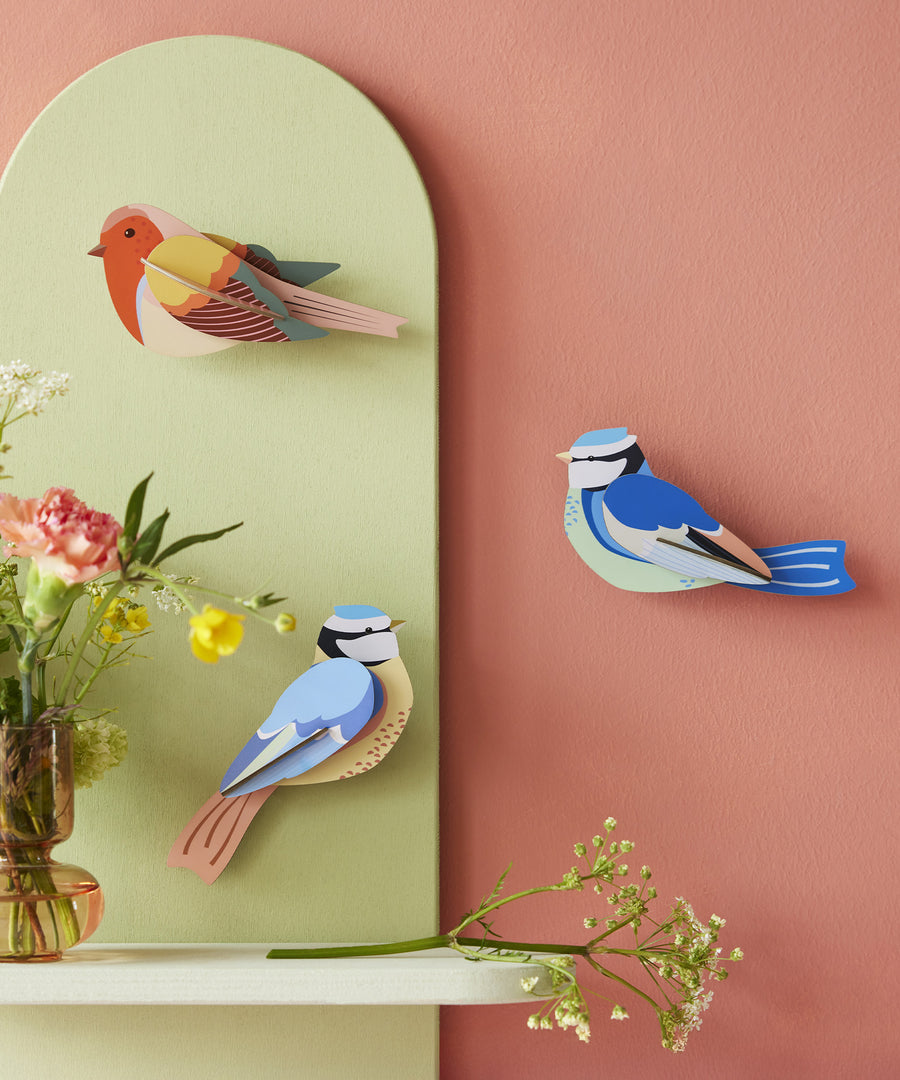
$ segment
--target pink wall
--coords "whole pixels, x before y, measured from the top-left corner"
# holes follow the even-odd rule
[[[720,0],[495,0],[491,5],[464,0],[335,0],[319,5],[220,0],[213,15],[186,12],[183,0],[146,0],[139,15],[97,0],[27,4],[4,0],[0,159],[5,159],[36,112],[72,79],[111,55],[158,38],[216,32],[264,38],[312,56],[351,80],[387,113],[417,157],[435,206],[442,260],[443,906],[448,926],[480,896],[511,857],[514,886],[554,880],[571,864],[571,842],[589,837],[613,813],[665,896],[685,894],[701,913],[727,916],[724,944],[742,944],[747,958],[718,996],[686,1054],[673,1058],[656,1045],[650,1015],[609,1025],[601,1002],[589,1048],[568,1035],[526,1032],[527,1008],[445,1009],[442,1031],[445,1080],[570,1076],[752,1078],[891,1077],[898,1067],[896,928],[898,622],[897,401],[898,6],[890,0]],[[856,592],[816,603],[722,587],[690,595],[632,595],[610,589],[579,562],[561,532],[566,470],[553,456],[586,428],[629,424],[659,474],[686,487],[753,545],[835,536],[848,538]],[[577,938],[589,898],[531,905],[504,932]]]

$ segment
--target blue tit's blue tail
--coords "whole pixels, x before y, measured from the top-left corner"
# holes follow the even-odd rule
[[[852,590],[856,583],[849,577],[844,566],[845,541],[825,540],[774,547],[755,549],[772,573],[772,581],[764,585],[737,585],[757,591],[790,595],[814,595],[819,596],[840,594]]]

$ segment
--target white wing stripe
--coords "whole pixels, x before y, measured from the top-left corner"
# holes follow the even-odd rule
[[[797,549],[778,551],[770,554],[765,558],[778,558],[795,555],[801,555],[816,552],[826,552],[835,553],[838,548],[831,546],[810,546]]]
[[[831,569],[830,564],[822,564],[810,563],[808,564],[791,564],[779,565],[773,569],[780,571],[784,569],[811,569],[826,570]]]
[[[781,581],[773,578],[770,584],[777,585],[782,585],[789,586],[793,588],[805,588],[818,589],[827,588],[839,584],[839,579],[836,578],[829,581],[825,581],[812,583],[803,583],[791,581]]]

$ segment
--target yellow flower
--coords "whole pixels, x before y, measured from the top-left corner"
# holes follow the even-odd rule
[[[102,617],[109,620],[111,623],[115,623],[118,619],[120,607],[124,602],[122,598],[117,597],[110,601],[104,612]],[[93,605],[95,609],[100,607],[105,601],[105,595],[93,597]]]
[[[113,627],[106,623],[103,623],[99,629],[100,634],[108,644],[117,644],[123,641],[121,633],[115,631]]]
[[[288,613],[279,613],[274,624],[276,630],[280,633],[288,633],[293,632],[296,628],[296,620],[294,616]]]
[[[133,633],[138,633],[146,629],[150,624],[147,614],[146,606],[137,606],[131,607],[124,612],[127,630]]]
[[[190,644],[194,655],[206,663],[216,663],[219,657],[230,655],[235,652],[243,637],[243,628],[242,623],[245,617],[232,614],[207,604],[200,615],[193,616],[189,621],[190,627]]]

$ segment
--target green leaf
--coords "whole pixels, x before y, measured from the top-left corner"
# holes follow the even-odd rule
[[[164,528],[169,516],[168,509],[152,521],[140,536],[134,546],[132,554],[133,559],[148,565],[152,564],[157,550],[161,541]]]
[[[13,722],[21,723],[22,703],[21,686],[17,676],[8,676],[0,680],[0,715],[11,718]]]
[[[155,559],[154,566],[166,559],[190,546],[214,540],[242,526],[243,521],[210,533],[190,535],[170,545]],[[148,558],[142,561],[149,562]]]
[[[282,603],[288,598],[284,597],[277,597],[270,593],[257,595],[252,598],[252,601],[248,602],[247,606],[252,607],[255,611],[257,609]]]
[[[148,476],[141,481],[133,490],[128,501],[122,535],[126,537],[133,542],[137,537],[143,511],[144,500],[148,484],[153,475],[152,471]]]
[[[499,878],[495,886],[493,891],[488,899],[487,903],[489,903],[499,896],[503,889],[506,877],[507,877],[512,867],[512,862],[510,862]],[[483,904],[482,906],[487,906]]]

